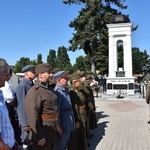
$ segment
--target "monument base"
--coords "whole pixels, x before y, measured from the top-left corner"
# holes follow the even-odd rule
[[[135,90],[134,85],[134,77],[129,78],[125,77],[113,78],[107,77],[106,80],[107,78],[107,83],[106,90],[107,94],[115,94],[119,95],[124,94],[134,94],[134,88]]]

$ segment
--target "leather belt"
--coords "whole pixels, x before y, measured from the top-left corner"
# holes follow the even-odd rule
[[[79,109],[85,108],[85,105],[81,105],[76,107],[80,108]]]
[[[53,114],[42,114],[41,118],[42,116],[42,119],[51,119],[58,118],[59,114],[57,113]]]

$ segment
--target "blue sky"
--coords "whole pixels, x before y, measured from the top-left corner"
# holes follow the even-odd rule
[[[45,62],[50,49],[54,49],[57,50],[59,46],[69,46],[68,40],[72,38],[72,34],[73,30],[68,25],[78,14],[79,9],[80,11],[80,6],[76,5],[64,5],[61,0],[0,0],[0,57],[5,58],[10,65],[14,65],[21,57],[29,57],[31,60],[36,59],[38,54],[42,54],[43,60]],[[124,4],[128,4],[128,8],[122,13],[129,14],[129,17],[134,26],[139,25],[138,30],[132,33],[132,47],[139,47],[141,51],[146,50],[150,54],[149,36],[150,32],[149,10],[150,2],[147,0],[142,1],[132,0],[123,0]],[[75,52],[68,52],[69,56],[71,60],[72,64],[74,64],[77,56],[84,55],[84,53],[81,49]]]

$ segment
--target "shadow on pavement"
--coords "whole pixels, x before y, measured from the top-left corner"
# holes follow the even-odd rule
[[[93,138],[90,139],[89,138],[88,143],[90,143],[90,148],[89,146],[88,150],[95,150],[97,145],[98,145],[98,143],[102,140],[105,135],[105,128],[106,128],[108,123],[110,122],[108,121],[103,121],[105,122],[101,122],[97,124],[97,128],[93,130],[92,129]],[[103,113],[105,112],[102,111],[100,112],[96,112],[97,119],[98,121],[103,118],[109,117],[110,116]]]
[[[104,111],[99,111],[101,112],[96,112],[96,116],[98,121],[99,119],[109,117],[109,115],[105,114],[104,115]]]

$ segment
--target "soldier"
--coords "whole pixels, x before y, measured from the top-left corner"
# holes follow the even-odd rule
[[[17,108],[17,112],[19,121],[19,124],[21,128],[21,137],[23,145],[23,149],[26,150],[27,150],[32,146],[28,146],[32,143],[31,142],[29,139],[29,130],[30,132],[29,125],[27,119],[27,117],[25,107],[25,97],[27,93],[34,84],[33,81],[35,77],[35,66],[33,65],[29,65],[25,66],[22,70],[23,74],[24,72],[24,77],[18,85],[16,89]]]
[[[86,72],[82,71],[81,70],[80,75],[81,85],[80,90],[84,95],[86,99],[86,103],[85,107],[86,105],[87,119],[86,128],[87,138],[91,138],[90,129],[90,121],[89,123],[90,120],[89,119],[91,115],[91,111],[95,110],[94,109],[94,107],[92,103],[91,98],[90,92],[87,88],[85,83],[86,79]]]
[[[89,119],[89,121],[90,129],[94,129],[97,128],[97,122],[96,115],[95,110],[96,112],[95,102],[94,98],[93,91],[90,85],[91,85],[93,79],[91,75],[89,74],[87,75],[86,76],[85,87],[89,90],[90,96],[91,101],[94,107],[94,108],[91,112],[90,110],[91,113]]]
[[[80,76],[79,74],[74,74],[70,77],[70,81],[71,85],[69,89],[70,97],[71,97],[72,107],[74,112],[75,120],[75,124],[76,130],[71,133],[70,142],[69,140],[68,150],[87,150],[87,143],[86,130],[86,126],[87,118],[85,106],[86,101],[85,97],[80,90],[79,91],[81,85]]]
[[[56,147],[56,150],[66,150],[67,148],[70,136],[70,133],[75,129],[74,124],[74,117],[73,113],[72,106],[68,89],[66,87],[68,79],[68,73],[64,70],[62,71],[58,71],[58,72],[54,74],[54,78],[56,81],[56,85],[54,89],[56,92],[58,99],[58,109],[60,114],[60,118],[62,127],[62,135],[60,136],[58,136]]]
[[[144,82],[146,89],[146,103],[149,104],[149,119],[150,117],[150,76],[149,75],[147,76],[141,81]],[[150,120],[146,123],[150,124]],[[144,93],[143,92],[143,94],[144,94]]]
[[[57,104],[57,97],[55,94],[53,89],[49,86],[50,74],[50,66],[46,63],[37,66],[35,70],[36,71],[36,75],[38,75],[38,78],[35,84],[28,92],[26,98],[26,108],[27,116],[31,132],[31,140],[35,149],[36,150],[54,150],[55,148],[56,140],[56,136],[58,132],[59,132],[61,136],[61,130],[58,118],[59,117],[58,113]]]

